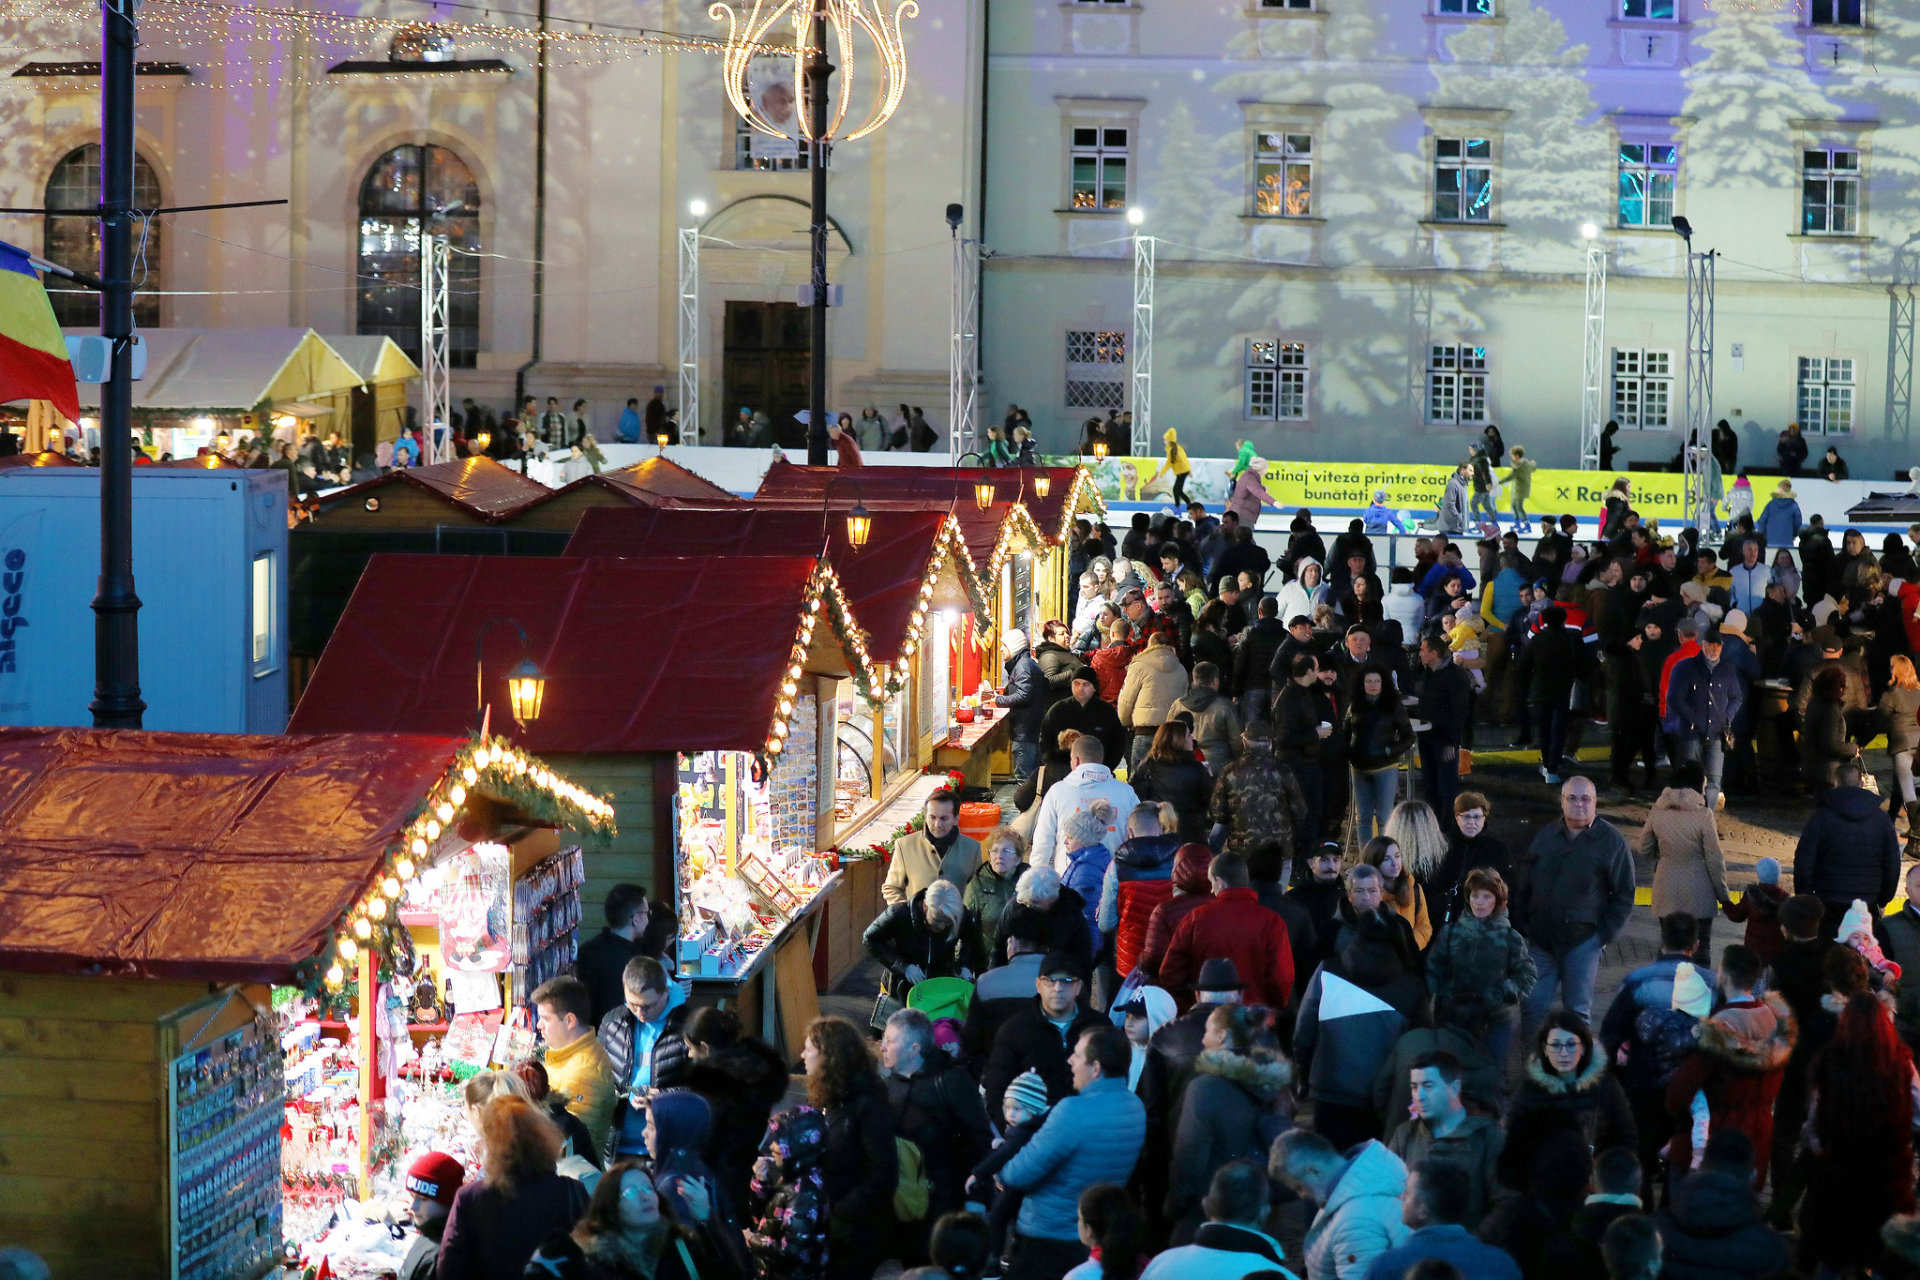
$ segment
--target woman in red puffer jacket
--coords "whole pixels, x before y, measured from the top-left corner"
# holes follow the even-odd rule
[[[1154,907],[1148,920],[1137,966],[1150,979],[1156,979],[1177,927],[1186,914],[1213,900],[1208,874],[1212,853],[1203,843],[1189,843],[1181,847],[1175,856],[1171,879],[1171,895]]]

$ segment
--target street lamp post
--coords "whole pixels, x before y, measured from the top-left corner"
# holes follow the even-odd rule
[[[826,341],[829,294],[827,276],[827,165],[834,140],[854,141],[882,127],[896,111],[906,86],[906,58],[900,23],[918,14],[917,0],[754,0],[744,17],[731,3],[718,0],[709,6],[709,17],[728,26],[723,64],[724,86],[733,109],[754,129],[778,138],[800,141],[767,118],[749,91],[749,73],[756,57],[789,53],[771,34],[783,21],[791,28],[797,99],[803,104],[798,131],[808,145],[811,191],[809,306],[811,312],[808,465],[823,466],[828,462]],[[843,133],[850,102],[853,36],[856,29],[864,33],[877,52],[881,81],[871,109],[861,125]],[[832,97],[831,79],[837,69],[828,59],[829,31],[845,65],[837,97]]]

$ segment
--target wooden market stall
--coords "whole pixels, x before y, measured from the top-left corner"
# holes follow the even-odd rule
[[[551,495],[508,518],[507,526],[517,530],[540,530],[571,534],[586,511],[604,508],[660,507],[739,508],[747,501],[661,455],[647,458],[628,467],[587,475],[553,491]]]
[[[612,795],[620,833],[606,850],[588,852],[582,911],[594,921],[612,884],[631,881],[676,904],[682,935],[681,963],[701,998],[739,1006],[745,1021],[798,1054],[800,1033],[815,1010],[812,959],[821,908],[840,893],[878,898],[877,863],[836,864],[831,815],[834,793],[825,754],[839,682],[870,677],[840,638],[857,633],[832,568],[812,557],[550,558],[383,556],[372,559],[292,718],[294,730],[456,732],[474,719],[477,653],[488,689],[502,688],[509,669],[525,658],[546,673],[546,698],[538,721],[501,730],[581,782]]]
[[[572,965],[576,908],[567,874],[580,858],[557,847],[556,825],[610,834],[612,809],[506,743],[390,734],[251,736],[70,729],[0,729],[0,1003],[0,1239],[37,1251],[63,1280],[164,1276],[195,1280],[253,1280],[281,1256],[282,1238],[304,1242],[344,1199],[397,1191],[396,1164],[431,1141],[454,1103],[420,1061],[493,1056],[496,1028],[544,975]]]
[[[334,393],[331,402],[334,412],[328,423],[347,441],[354,456],[374,455],[378,443],[396,440],[407,421],[411,399],[422,370],[391,337],[380,335],[324,335],[326,340],[360,376],[360,386]]]

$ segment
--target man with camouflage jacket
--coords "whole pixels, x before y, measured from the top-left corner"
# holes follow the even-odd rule
[[[1248,723],[1243,735],[1244,753],[1218,776],[1208,812],[1212,822],[1228,825],[1223,851],[1244,857],[1268,841],[1281,841],[1292,856],[1296,827],[1308,813],[1304,794],[1292,770],[1275,758],[1273,727],[1268,721]]]

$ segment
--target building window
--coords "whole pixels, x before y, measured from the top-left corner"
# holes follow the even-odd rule
[[[1803,151],[1803,213],[1802,230],[1804,234],[1858,234],[1860,156],[1856,150],[1836,148],[1816,148]]]
[[[362,182],[359,204],[357,333],[391,337],[416,363],[422,360],[420,279],[422,227],[448,236],[452,250],[449,267],[448,323],[449,361],[453,367],[474,368],[478,349],[481,275],[479,219],[481,200],[474,172],[451,150],[434,145],[404,145],[379,157]]]
[[[1071,132],[1071,207],[1076,210],[1125,210],[1127,203],[1127,177],[1129,146],[1129,129],[1125,127],[1099,126],[1074,126]]]
[[[1797,393],[1798,417],[1804,432],[1808,434],[1850,434],[1854,394],[1854,361],[1849,358],[1800,357],[1798,361]]]
[[[1618,149],[1618,225],[1624,228],[1647,227],[1664,229],[1670,227],[1674,210],[1674,193],[1677,180],[1678,148],[1673,144],[1633,143],[1622,142]]]
[[[1612,354],[1612,417],[1625,429],[1667,430],[1671,427],[1670,413],[1673,389],[1673,354],[1666,350],[1615,349]]]
[[[1260,0],[1260,8],[1307,12],[1313,11],[1315,0]]]
[[[1487,347],[1475,345],[1433,345],[1430,350],[1427,379],[1429,423],[1441,425],[1464,425],[1485,423],[1488,419],[1487,382],[1489,361]]]
[[[1677,0],[1621,0],[1621,16],[1626,19],[1665,21],[1677,21]]]
[[[753,129],[743,118],[729,108],[734,125],[734,168],[742,170],[804,170],[808,168],[809,155],[806,146],[793,140],[776,138]]]
[[[1066,362],[1065,403],[1068,408],[1119,409],[1124,407],[1125,397],[1127,335],[1123,332],[1069,330],[1066,334]]]
[[[1435,0],[1435,13],[1442,15],[1456,15],[1474,17],[1494,15],[1495,9],[1494,0]]]
[[[1809,0],[1809,23],[1815,26],[1864,26],[1863,0]]]
[[[1276,341],[1269,339],[1249,339],[1246,344],[1244,372],[1245,392],[1245,416],[1251,419],[1298,421],[1308,417],[1308,353],[1305,343]]]
[[[44,209],[97,213],[100,200],[100,145],[88,144],[70,152],[53,167],[45,187]],[[96,217],[49,216],[44,219],[44,255],[50,261],[70,269],[96,275],[100,270],[100,225]],[[160,325],[161,255],[163,224],[157,219],[136,223],[134,230],[134,322],[138,328],[156,328]],[[58,321],[62,326],[91,327],[99,325],[99,298],[95,291],[79,289],[70,282],[50,276],[46,285]],[[153,167],[144,156],[135,154],[134,201],[137,208],[162,208],[161,188]]]
[[[1312,216],[1312,135],[1261,131],[1255,138],[1255,212],[1258,216],[1303,218]]]
[[[1434,198],[1434,220],[1441,222],[1490,222],[1493,187],[1490,139],[1435,138]]]
[[[265,674],[273,669],[272,630],[274,593],[273,574],[273,557],[270,553],[255,558],[252,562],[251,583],[251,662],[255,676]]]

